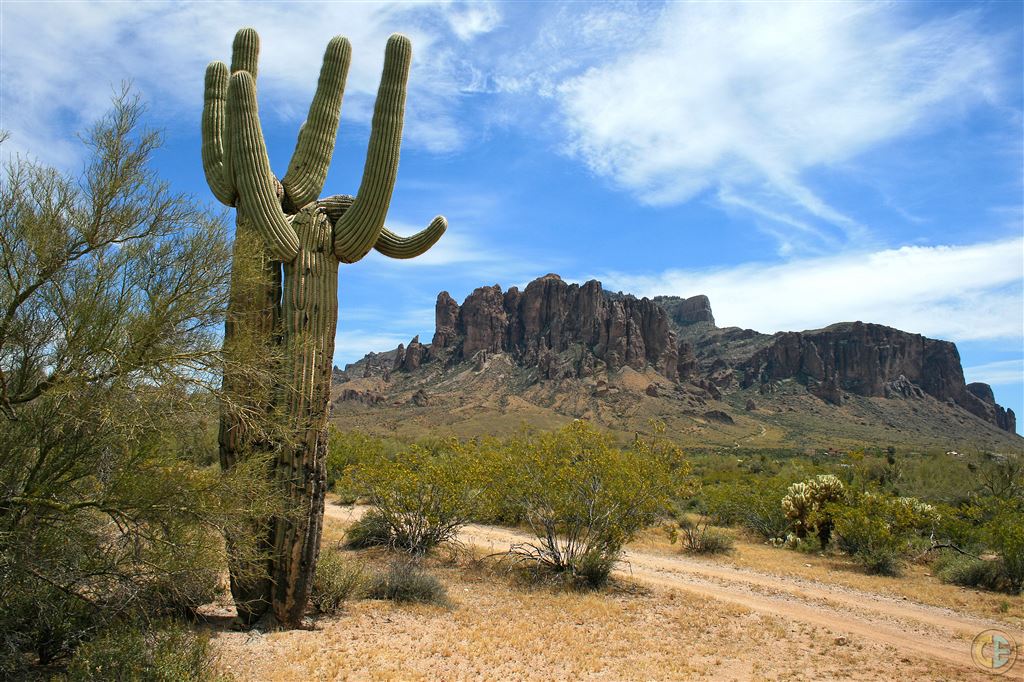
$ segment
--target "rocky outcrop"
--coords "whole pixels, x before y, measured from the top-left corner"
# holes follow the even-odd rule
[[[362,391],[354,389],[342,389],[334,400],[334,404],[349,401],[353,401],[369,405],[376,405],[383,404],[387,398],[383,395],[373,391]]]
[[[462,337],[462,356],[468,358],[481,350],[496,352],[504,349],[508,332],[508,317],[504,308],[504,296],[500,287],[496,284],[491,287],[482,287],[475,290],[464,302],[460,309],[456,330]]]
[[[695,367],[691,349],[682,353],[666,310],[649,299],[638,299],[632,296],[609,296],[595,280],[582,285],[568,284],[557,275],[549,274],[528,284],[522,292],[514,287],[504,293],[498,285],[478,288],[458,307],[444,291],[438,298],[435,315],[439,327],[435,335],[436,353],[442,348],[449,349],[461,359],[469,359],[481,351],[509,353],[523,365],[537,366],[543,379],[589,376],[602,365],[612,371],[628,365],[636,369],[652,367],[672,381],[679,376],[681,366],[687,373]]]
[[[706,295],[699,295],[684,299],[673,296],[660,296],[654,297],[653,301],[665,309],[675,324],[685,326],[701,322],[708,323],[713,326],[715,322],[709,299]]]
[[[447,291],[443,291],[438,295],[435,307],[435,333],[432,340],[431,349],[437,351],[447,348],[455,342],[458,335],[456,329],[460,311],[460,307]]]
[[[1015,414],[1012,409],[1004,408],[996,403],[991,386],[985,383],[977,382],[966,385],[967,390],[981,402],[985,415],[986,420],[994,423],[1002,429],[1012,433],[1016,432],[1016,421]]]
[[[428,356],[427,348],[421,344],[418,335],[412,339],[407,347],[401,344],[398,347],[395,352],[394,369],[409,372],[414,371],[419,368]]]
[[[833,404],[841,404],[843,392],[864,396],[920,398],[927,394],[940,401],[951,402],[1006,430],[1013,413],[996,407],[990,390],[969,390],[964,380],[959,354],[954,343],[927,338],[881,325],[856,322],[839,324],[817,331],[778,333],[768,346],[757,352],[737,368],[743,376],[741,386],[767,385],[777,381],[794,379],[806,385],[811,393]]]

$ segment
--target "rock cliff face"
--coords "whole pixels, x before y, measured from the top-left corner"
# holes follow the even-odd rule
[[[1016,419],[1013,410],[997,405],[991,388],[987,383],[976,382],[967,385],[967,389],[981,404],[981,412],[974,412],[988,421],[995,423],[1000,428],[1012,433],[1016,431]]]
[[[799,382],[811,394],[832,405],[843,405],[851,395],[921,401],[927,396],[967,411],[1005,431],[1016,432],[1015,413],[996,404],[991,388],[985,384],[966,385],[956,345],[876,324],[840,323],[820,330],[782,333],[770,336],[736,328],[718,329],[707,296],[642,298],[606,292],[598,281],[570,285],[551,273],[528,284],[522,291],[514,287],[505,292],[497,285],[475,289],[460,306],[446,291],[438,294],[435,312],[436,329],[430,345],[421,344],[418,337],[388,353],[371,354],[355,365],[361,376],[376,376],[388,381],[392,372],[414,373],[422,366],[447,367],[471,360],[478,372],[494,354],[504,354],[518,366],[536,371],[534,379],[547,380],[594,377],[599,383],[608,377],[601,375],[627,367],[640,371],[654,369],[683,394],[700,394],[719,401],[729,391],[757,388],[764,395],[775,392],[782,382]],[[652,383],[646,390],[654,398],[664,392]],[[373,396],[348,396],[348,399],[373,400]]]
[[[777,333],[771,343],[737,367],[742,374],[741,387],[760,385],[764,393],[770,391],[774,382],[793,378],[806,385],[812,393],[831,403],[841,404],[843,391],[863,396],[919,398],[926,394],[942,401],[953,403],[1005,430],[1015,431],[1015,414],[995,404],[990,386],[983,384],[966,385],[957,349],[953,343],[928,338],[880,325],[857,322],[833,325],[823,330]]]
[[[436,316],[438,327],[431,350],[433,357],[445,351],[457,359],[469,359],[480,352],[511,354],[521,364],[540,367],[545,378],[587,377],[602,365],[612,370],[627,366],[640,369],[650,366],[674,381],[679,375],[680,346],[666,310],[649,299],[638,299],[632,296],[610,297],[596,280],[580,285],[564,283],[557,275],[550,274],[532,282],[522,292],[514,287],[503,293],[499,286],[477,288],[459,307],[445,291],[437,297]]]
[[[683,326],[703,322],[714,325],[715,321],[708,296],[698,295],[685,299],[672,296],[656,296],[653,301],[664,308],[676,325]]]

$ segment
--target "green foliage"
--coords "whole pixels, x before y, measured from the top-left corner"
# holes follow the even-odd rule
[[[113,110],[84,136],[90,156],[81,179],[19,158],[7,165],[0,191],[0,294],[0,492],[0,675],[19,676],[27,666],[69,656],[77,645],[127,617],[189,613],[213,594],[223,565],[221,533],[279,508],[258,460],[224,475],[212,468],[214,389],[219,383],[219,348],[228,279],[229,245],[223,224],[184,197],[172,194],[149,166],[160,136],[141,128],[142,106],[125,91],[115,96]]]
[[[356,537],[379,539],[381,525],[387,528],[388,544],[414,554],[425,553],[441,543],[452,539],[465,524],[469,523],[483,503],[483,464],[476,445],[451,439],[431,444],[414,445],[392,459],[385,457],[369,458],[349,467],[346,472],[349,486],[360,495],[366,497],[373,510],[371,518],[356,531]]]
[[[365,590],[368,577],[367,572],[363,564],[345,557],[343,553],[334,548],[328,548],[321,551],[311,593],[311,602],[320,613],[335,614],[339,612],[346,601],[360,597]]]
[[[390,525],[382,514],[374,508],[364,514],[361,518],[352,523],[346,531],[345,538],[346,547],[353,549],[362,549],[380,546],[391,546],[393,541],[393,533]]]
[[[713,527],[708,518],[700,517],[695,521],[686,515],[679,519],[677,535],[681,538],[683,552],[687,553],[709,555],[729,552],[733,547],[734,543],[733,538],[721,530]]]
[[[437,578],[426,571],[416,559],[396,559],[390,563],[387,569],[374,575],[367,590],[367,595],[371,598],[410,603],[425,603],[445,606],[449,604],[446,588]]]
[[[913,541],[925,531],[933,528],[936,519],[935,508],[912,498],[899,498],[876,493],[864,493],[849,503],[830,505],[828,511],[834,520],[838,546],[851,556],[869,572],[887,575],[899,575],[902,558],[913,548]]]
[[[116,680],[128,682],[204,682],[216,679],[210,672],[210,652],[207,638],[169,621],[151,628],[124,624],[109,629],[77,649],[67,668],[66,679],[70,682],[90,682],[98,680]]]
[[[328,451],[326,459],[326,476],[328,483],[344,503],[353,503],[356,499],[354,491],[348,488],[349,481],[345,476],[346,468],[364,463],[378,461],[394,456],[399,450],[396,445],[388,442],[383,439],[366,434],[360,431],[339,431],[331,425],[328,432]]]
[[[1002,573],[1004,578],[1003,590],[1018,595],[1024,588],[1024,500],[997,500],[992,518],[985,525],[983,531],[990,546],[999,553]]]
[[[785,479],[776,477],[765,480],[739,481],[702,488],[700,495],[703,506],[717,525],[739,525],[751,531],[765,540],[772,540],[784,538],[790,527],[790,521],[779,502],[784,496],[789,485]]]
[[[1000,589],[1005,585],[1003,568],[999,560],[985,560],[948,551],[946,551],[932,563],[932,570],[942,581],[966,587],[982,588],[995,591]]]
[[[603,584],[621,553],[623,545],[667,510],[671,498],[686,489],[688,468],[678,448],[662,440],[637,439],[629,450],[614,447],[610,437],[580,419],[555,432],[530,434],[509,440],[496,450],[494,467],[495,479],[491,489],[505,509],[518,509],[536,538],[511,549],[516,557],[591,586]]]
[[[1021,500],[1024,496],[1024,457],[1014,454],[998,454],[986,453],[971,459],[968,463],[968,469],[975,474],[979,493],[984,496],[1004,500]]]

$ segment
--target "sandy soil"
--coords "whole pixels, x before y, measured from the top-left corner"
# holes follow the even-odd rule
[[[891,596],[680,556],[631,551],[617,574],[621,587],[609,593],[580,594],[524,589],[471,566],[442,565],[435,568],[452,595],[453,607],[399,606],[382,602],[355,602],[343,616],[319,619],[317,630],[255,634],[216,630],[213,639],[222,669],[240,680],[447,679],[782,679],[935,680],[994,679],[971,664],[971,639],[986,628],[999,628],[1024,641],[1024,633],[1003,623]],[[469,526],[459,540],[483,553],[498,552],[527,537],[505,528]],[[336,531],[358,516],[362,510],[328,504],[327,525]],[[1024,680],[1024,661],[996,679]]]

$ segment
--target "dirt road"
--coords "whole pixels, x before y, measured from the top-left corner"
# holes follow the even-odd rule
[[[855,640],[870,641],[892,648],[894,660],[909,656],[944,662],[952,666],[977,673],[971,662],[971,644],[975,635],[989,628],[997,628],[1012,635],[1018,643],[1024,641],[1024,633],[999,623],[912,601],[799,578],[782,576],[674,555],[661,555],[634,551],[628,553],[618,575],[643,584],[687,592],[736,605],[752,610],[822,627]],[[505,528],[470,525],[458,537],[463,543],[477,546],[489,552],[501,552],[514,543],[528,541],[530,537]],[[360,515],[363,509],[328,505],[328,517],[341,521],[352,521]],[[1024,661],[998,679],[1024,680]]]

